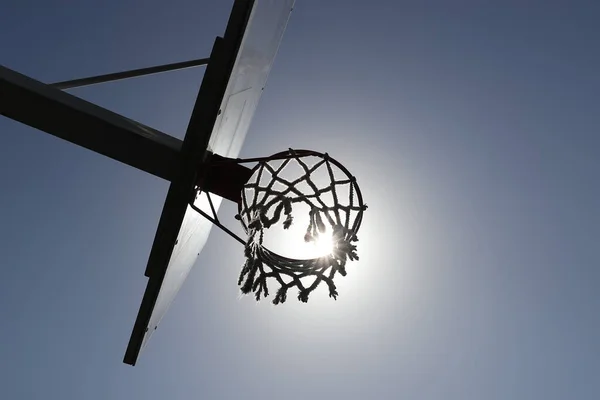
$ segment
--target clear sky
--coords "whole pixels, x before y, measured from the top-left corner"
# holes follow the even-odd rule
[[[360,262],[350,263],[336,302],[320,291],[306,305],[292,301],[277,307],[238,296],[237,277],[243,261],[242,247],[217,229],[136,368],[121,363],[146,282],[143,273],[168,186],[166,182],[7,119],[0,118],[0,398],[7,399],[392,399],[600,399],[600,244],[600,6],[595,1],[382,1],[298,0],[242,155],[262,156],[293,147],[327,151],[357,175],[369,207],[359,241]],[[0,63],[44,82],[50,82],[208,56],[214,37],[223,33],[232,1],[58,1],[4,0],[0,14]],[[202,68],[76,90],[72,93],[180,138],[184,133],[203,72]],[[236,209],[225,205],[219,214],[227,220]]]

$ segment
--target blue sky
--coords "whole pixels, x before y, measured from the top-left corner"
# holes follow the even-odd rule
[[[339,280],[340,296],[334,303],[321,292],[307,304],[288,303],[279,307],[239,297],[236,281],[243,258],[241,246],[215,229],[194,270],[134,369],[121,363],[146,282],[143,273],[168,186],[166,182],[7,119],[0,119],[0,181],[3,185],[0,200],[0,397],[15,399],[238,398],[441,399],[535,399],[598,398],[600,394],[599,240],[600,106],[600,6],[590,1],[339,1],[298,0],[242,155],[259,156],[294,147],[326,151],[346,165],[358,178],[369,207],[359,239],[360,262],[349,263],[347,277]],[[160,1],[80,2],[7,0],[0,15],[0,63],[45,83],[207,56],[215,36],[223,33],[232,1]],[[178,137],[183,135],[202,76],[202,68],[75,90],[74,94]],[[234,214],[234,206],[224,205],[220,214],[224,219]]]

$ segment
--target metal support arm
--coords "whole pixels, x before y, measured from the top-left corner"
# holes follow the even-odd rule
[[[180,168],[180,153],[182,142],[176,138],[100,107],[9,69],[0,65],[0,115],[7,117],[124,163],[170,181]]]

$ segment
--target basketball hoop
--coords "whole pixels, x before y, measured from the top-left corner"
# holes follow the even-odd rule
[[[246,169],[245,176],[249,178],[242,188],[236,217],[241,223],[248,239],[244,241],[220,224],[217,218],[211,219],[208,215],[192,205],[200,213],[245,245],[246,260],[239,277],[238,284],[245,295],[254,292],[256,300],[269,296],[268,281],[275,281],[279,287],[272,302],[277,305],[286,301],[288,290],[297,286],[299,301],[307,302],[310,294],[322,281],[327,285],[330,297],[337,298],[338,294],[334,280],[335,274],[346,275],[346,264],[348,260],[358,260],[356,249],[357,233],[361,225],[363,213],[366,209],[357,181],[343,165],[326,154],[307,150],[290,150],[266,158],[247,160],[230,160],[237,163],[257,161],[256,166],[251,170]],[[265,239],[268,230],[278,226],[288,231],[299,217],[305,217],[306,229],[296,240],[315,243],[325,233],[331,236],[331,252],[313,258],[301,259],[286,256],[270,248]]]

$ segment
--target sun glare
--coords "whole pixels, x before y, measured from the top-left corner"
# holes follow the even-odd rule
[[[315,241],[305,242],[304,239],[305,230],[300,226],[292,226],[289,230],[285,230],[277,228],[273,228],[265,233],[265,243],[268,248],[286,257],[298,259],[309,259],[321,257],[333,253],[333,239],[330,230],[320,233],[318,237]]]
[[[309,259],[321,257],[333,253],[333,241],[332,236],[329,232],[320,233],[317,239],[306,243],[301,236],[298,240],[288,242],[286,246],[286,253],[293,255],[294,258],[303,259]]]
[[[333,251],[333,242],[331,234],[320,234],[317,240],[309,244],[314,247],[315,251],[319,256],[324,255],[331,254]]]

